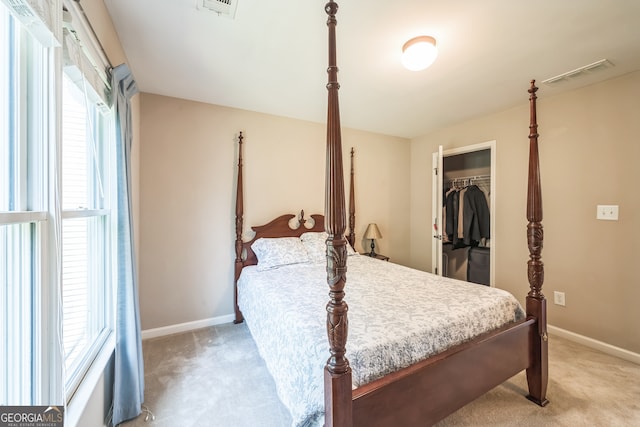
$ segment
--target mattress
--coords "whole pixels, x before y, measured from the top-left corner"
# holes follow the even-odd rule
[[[345,300],[349,307],[349,331],[346,354],[351,366],[354,388],[429,357],[481,334],[524,318],[524,311],[515,297],[503,290],[456,280],[359,255],[349,256]],[[295,427],[322,425],[324,415],[323,370],[330,353],[326,331],[326,305],[329,299],[325,263],[307,262],[261,271],[254,266],[244,268],[238,282],[238,303],[251,334],[275,382],[279,398],[290,411]]]

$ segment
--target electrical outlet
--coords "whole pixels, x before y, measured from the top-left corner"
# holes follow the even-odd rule
[[[597,219],[602,220],[609,220],[618,221],[618,209],[619,209],[618,205],[597,205]]]
[[[565,306],[565,294],[564,292],[554,291],[554,304],[562,306]]]

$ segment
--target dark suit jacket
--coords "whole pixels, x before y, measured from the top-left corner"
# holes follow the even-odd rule
[[[490,217],[489,208],[487,203],[485,194],[475,185],[470,185],[465,194],[463,213],[464,229],[464,244],[475,247],[482,238],[490,238]]]

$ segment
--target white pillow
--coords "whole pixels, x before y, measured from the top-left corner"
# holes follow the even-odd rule
[[[299,237],[306,250],[308,254],[310,261],[315,263],[325,262],[326,258],[326,240],[328,236],[326,232],[305,232]]]
[[[309,257],[305,248],[299,238],[293,237],[284,237],[280,238],[261,238],[252,243],[251,247],[258,259],[257,270],[262,271],[271,269],[286,265],[309,262]]]
[[[306,232],[301,235],[300,238],[306,249],[311,262],[325,262],[326,258],[326,240],[329,235],[325,232]],[[347,255],[353,255],[357,254],[353,249],[350,244],[347,243]]]

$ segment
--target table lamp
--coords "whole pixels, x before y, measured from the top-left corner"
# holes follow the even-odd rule
[[[379,239],[383,237],[382,236],[376,223],[370,223],[367,227],[364,237],[366,239],[371,239],[371,251],[368,255],[372,257],[376,256],[375,249],[375,239]]]

